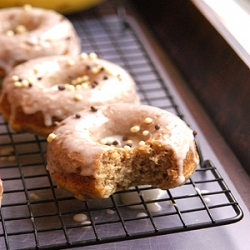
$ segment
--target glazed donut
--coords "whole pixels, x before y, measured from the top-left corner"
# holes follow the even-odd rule
[[[57,56],[38,58],[28,61],[15,67],[4,79],[0,99],[0,110],[3,116],[9,123],[13,130],[18,131],[24,131],[47,136],[54,128],[55,122],[60,121],[70,115],[83,109],[87,109],[91,106],[101,105],[107,103],[125,102],[126,103],[139,103],[139,98],[136,92],[135,83],[130,75],[121,67],[108,61],[98,58],[95,53],[83,54],[75,56]]]
[[[118,104],[105,105],[82,111],[75,114],[62,121],[47,138],[48,143],[47,154],[47,168],[52,178],[58,186],[71,192],[76,198],[81,199],[107,198],[116,191],[126,189],[132,186],[143,185],[150,185],[163,189],[173,188],[184,184],[194,171],[199,163],[199,158],[196,148],[193,131],[187,126],[185,122],[175,115],[161,109],[152,106],[131,104],[129,105],[120,103]]]
[[[24,7],[17,7],[1,9],[0,14],[0,75],[4,76],[15,66],[27,60],[43,56],[56,55],[76,55],[80,53],[80,41],[73,26],[69,20],[54,11],[37,8],[33,8],[26,4]]]

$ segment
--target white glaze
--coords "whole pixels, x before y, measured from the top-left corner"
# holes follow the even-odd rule
[[[73,220],[77,222],[83,222],[87,220],[87,216],[85,214],[81,213],[77,214],[76,213],[73,217]]]
[[[85,229],[90,228],[91,222],[88,220],[81,222],[81,225],[85,225],[84,226]],[[90,226],[87,226],[88,225]]]
[[[43,112],[45,126],[52,126],[52,117],[56,117],[61,120],[83,109],[88,109],[92,106],[101,105],[107,103],[125,102],[126,103],[139,103],[139,98],[136,93],[135,84],[130,75],[123,69],[117,65],[107,61],[99,59],[94,60],[89,58],[83,59],[79,56],[58,56],[54,57],[50,57],[35,59],[18,66],[6,77],[3,83],[1,99],[6,93],[8,100],[11,104],[12,108],[20,106],[25,114],[34,114],[39,111]],[[90,86],[86,88],[60,91],[55,87],[62,83],[66,84],[73,75],[75,79],[83,74],[89,74],[90,80],[99,84],[94,88]],[[19,88],[15,87],[15,83],[12,79],[13,74],[21,79],[31,79],[32,87],[23,87]],[[86,67],[92,68],[100,65],[104,70],[97,74],[92,74]],[[74,96],[79,95],[83,97],[81,100],[76,100]],[[68,65],[69,60],[72,60],[76,63],[73,65]],[[107,80],[104,79],[105,76],[109,76]],[[118,75],[122,76],[122,79],[116,76]],[[108,67],[110,72],[105,71]],[[31,70],[35,68],[39,70]]]
[[[116,211],[112,209],[106,209],[106,213],[110,215],[112,215],[116,213]]]
[[[145,137],[141,133],[146,129],[150,130],[150,134],[145,140],[145,144],[141,147],[148,147],[147,143],[156,141],[160,143],[164,146],[166,150],[171,150],[175,153],[174,158],[178,167],[179,177],[175,182],[180,186],[185,180],[183,173],[183,161],[189,149],[193,150],[193,157],[194,162],[198,162],[198,160],[194,146],[194,136],[192,131],[186,124],[186,123],[176,116],[166,111],[154,107],[142,105],[131,105],[121,104],[105,105],[97,107],[98,111],[93,112],[87,109],[78,113],[82,117],[77,120],[75,116],[71,116],[66,119],[54,130],[56,137],[48,146],[47,156],[53,151],[53,143],[60,144],[62,148],[66,150],[67,154],[70,155],[77,152],[80,160],[84,166],[79,174],[84,176],[95,175],[95,171],[98,166],[98,162],[100,155],[111,148],[100,143],[100,139],[105,138],[116,138],[124,135],[129,132],[132,126],[140,125],[141,129],[136,135],[130,133],[131,136],[138,136],[138,141]],[[64,167],[64,171],[69,173],[77,171],[78,163],[69,164],[66,162],[60,162]],[[49,171],[57,171],[56,167],[50,161],[48,157],[48,167]],[[152,124],[144,124],[143,121],[150,115],[153,120]],[[155,124],[161,126],[156,131]]]
[[[202,194],[203,200],[206,204],[210,203],[211,200],[210,199],[208,196],[204,196],[204,194],[208,194],[209,192],[209,190],[200,190],[200,189],[196,187],[195,190],[196,188],[197,193]]]
[[[136,217],[138,218],[143,217],[147,217],[147,214],[143,212],[141,212],[137,214]]]
[[[145,202],[152,200],[156,200],[162,198],[166,192],[162,190],[157,188],[153,188],[153,189],[146,190],[142,190],[140,191],[142,195]],[[120,194],[121,199],[122,203],[126,204],[135,203],[139,203],[142,201],[141,200],[136,190],[135,192],[128,192]],[[162,210],[162,207],[156,202],[152,202],[154,203],[148,203],[147,206],[150,212],[158,212]],[[133,205],[129,207],[133,209],[144,209],[144,206],[142,205]],[[144,185],[139,187],[142,187],[140,188],[147,187],[152,187],[150,186]],[[128,188],[131,189],[135,189],[133,188]]]
[[[16,62],[23,62],[35,58],[44,56],[69,54],[76,55],[80,53],[80,41],[72,25],[69,20],[54,11],[36,8],[32,8],[29,12],[22,8],[15,7],[15,8],[0,9],[0,68],[4,69],[4,71],[8,73],[13,67]],[[21,24],[31,28],[29,29],[25,33],[12,36],[9,36],[5,34],[7,30],[11,30]]]

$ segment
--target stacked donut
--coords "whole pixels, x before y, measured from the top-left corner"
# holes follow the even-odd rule
[[[65,34],[64,39],[56,37],[56,41],[52,41],[51,34],[62,33],[64,18],[57,18],[58,14],[52,13],[57,17],[50,17],[54,24],[57,19],[59,24],[46,31],[50,23],[44,21],[46,27],[41,28],[38,37],[36,31],[40,22],[43,10],[26,8],[5,10],[3,12],[11,24],[4,26],[4,34],[0,35],[0,42],[14,37],[23,37],[18,43],[23,44],[16,49],[25,48],[26,52],[17,52],[17,58],[7,50],[0,52],[6,58],[7,64],[0,64],[6,75],[3,81],[0,98],[0,111],[13,130],[30,132],[47,137],[48,144],[47,153],[47,168],[57,185],[69,191],[80,199],[106,198],[118,190],[123,190],[136,185],[151,185],[164,189],[173,188],[184,184],[193,173],[199,162],[194,137],[194,132],[178,117],[168,112],[158,108],[140,104],[139,96],[136,90],[136,85],[129,73],[118,65],[100,58],[94,53],[80,53],[79,40],[74,30],[70,29],[70,34]],[[30,26],[11,16],[12,11],[20,13],[24,20],[37,16],[35,25]],[[57,45],[60,39],[63,43],[54,56],[49,49]],[[25,26],[24,32],[19,34],[20,25]],[[46,49],[42,49],[42,45],[47,44]],[[31,55],[30,59],[23,55]],[[68,46],[71,42],[75,46]],[[46,51],[45,56],[40,53]]]

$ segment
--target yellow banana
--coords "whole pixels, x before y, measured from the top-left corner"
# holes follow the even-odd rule
[[[36,7],[48,9],[52,9],[58,12],[63,14],[67,14],[71,13],[90,8],[102,2],[104,0],[41,0],[11,0],[0,0],[0,8],[12,7],[21,6],[28,4],[34,7]]]

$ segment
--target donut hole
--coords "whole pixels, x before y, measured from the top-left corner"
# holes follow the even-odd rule
[[[101,73],[102,71],[101,66],[99,72],[96,72],[96,68],[100,66],[96,66],[90,67],[89,66],[78,64],[73,60],[67,59],[63,59],[58,62],[51,60],[44,61],[43,63],[34,65],[33,68],[33,73],[32,77],[34,77],[42,84],[47,88],[52,88],[56,90],[63,90],[67,89],[70,90],[74,90],[74,87],[78,89],[83,89],[90,88],[92,89],[96,87],[103,81],[107,80],[108,78],[105,73]]]
[[[149,131],[147,135],[143,135],[143,133],[146,129],[144,128],[147,126],[139,125],[132,125],[134,124],[138,124],[138,120],[137,123],[128,123],[127,121],[119,120],[120,121],[110,119],[110,120],[97,128],[92,129],[92,135],[94,139],[95,137],[95,141],[103,145],[114,147],[123,148],[136,148],[136,147],[144,145],[149,138],[151,137],[151,133]],[[149,126],[146,128],[151,130]],[[130,131],[132,130],[133,132]]]

